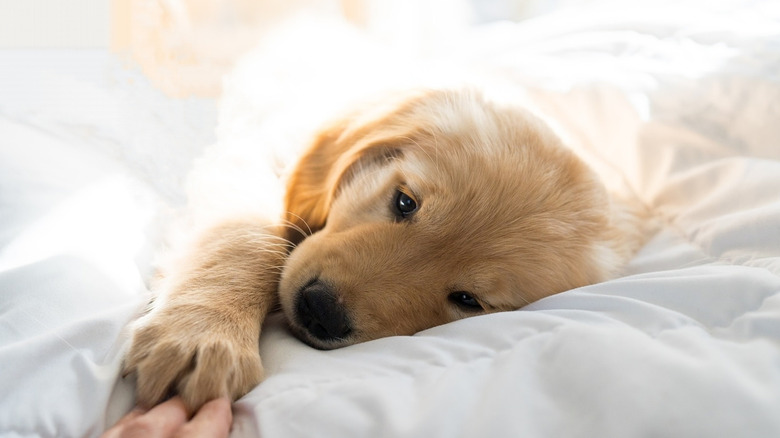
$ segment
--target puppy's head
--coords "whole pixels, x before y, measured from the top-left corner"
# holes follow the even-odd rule
[[[309,234],[291,251],[280,282],[281,304],[295,334],[314,347],[328,349],[391,335],[404,335],[469,316],[519,308],[542,297],[604,279],[614,263],[608,201],[605,190],[590,171],[541,121],[521,109],[500,107],[484,100],[478,93],[466,90],[421,92],[381,108],[373,108],[342,120],[324,131],[298,165],[289,182],[286,204],[289,220]]]

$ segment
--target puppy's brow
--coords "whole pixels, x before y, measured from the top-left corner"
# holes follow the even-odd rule
[[[430,160],[434,162],[437,162],[435,158],[431,156],[427,150],[417,141],[410,137],[406,136],[400,136],[397,138],[408,141],[411,144],[415,146],[419,150],[425,154],[428,158]]]
[[[356,175],[365,173],[368,168],[376,167],[377,164],[384,165],[401,156],[402,152],[398,147],[394,147],[383,143],[378,143],[368,147],[369,151],[352,163],[344,172],[342,177],[339,182],[336,192],[336,196],[341,192],[342,188],[349,184],[353,180]]]
[[[432,131],[431,134],[433,137],[433,148],[435,156],[434,157],[434,163],[437,173],[440,173],[441,171],[439,167],[439,146],[438,137],[437,137],[435,132]]]

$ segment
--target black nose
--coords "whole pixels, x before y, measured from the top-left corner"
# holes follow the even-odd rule
[[[320,340],[327,341],[345,338],[352,330],[346,313],[342,305],[338,301],[337,297],[333,290],[325,283],[316,280],[303,287],[299,292],[296,307],[298,321],[311,335]]]

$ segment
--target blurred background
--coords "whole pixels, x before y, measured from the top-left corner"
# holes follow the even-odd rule
[[[580,6],[592,0],[67,0],[0,0],[0,49],[59,48],[107,49],[122,56],[125,61],[137,66],[156,87],[172,97],[217,97],[220,91],[220,79],[241,54],[255,46],[265,33],[289,19],[304,15],[347,21],[381,42],[404,50],[422,52],[472,26],[503,20],[520,21],[575,3]]]

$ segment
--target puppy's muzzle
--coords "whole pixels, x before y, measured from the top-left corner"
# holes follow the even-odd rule
[[[352,330],[348,316],[336,293],[325,283],[318,280],[314,280],[302,288],[298,294],[296,308],[296,317],[300,325],[313,337],[321,341],[330,341],[343,340]]]

